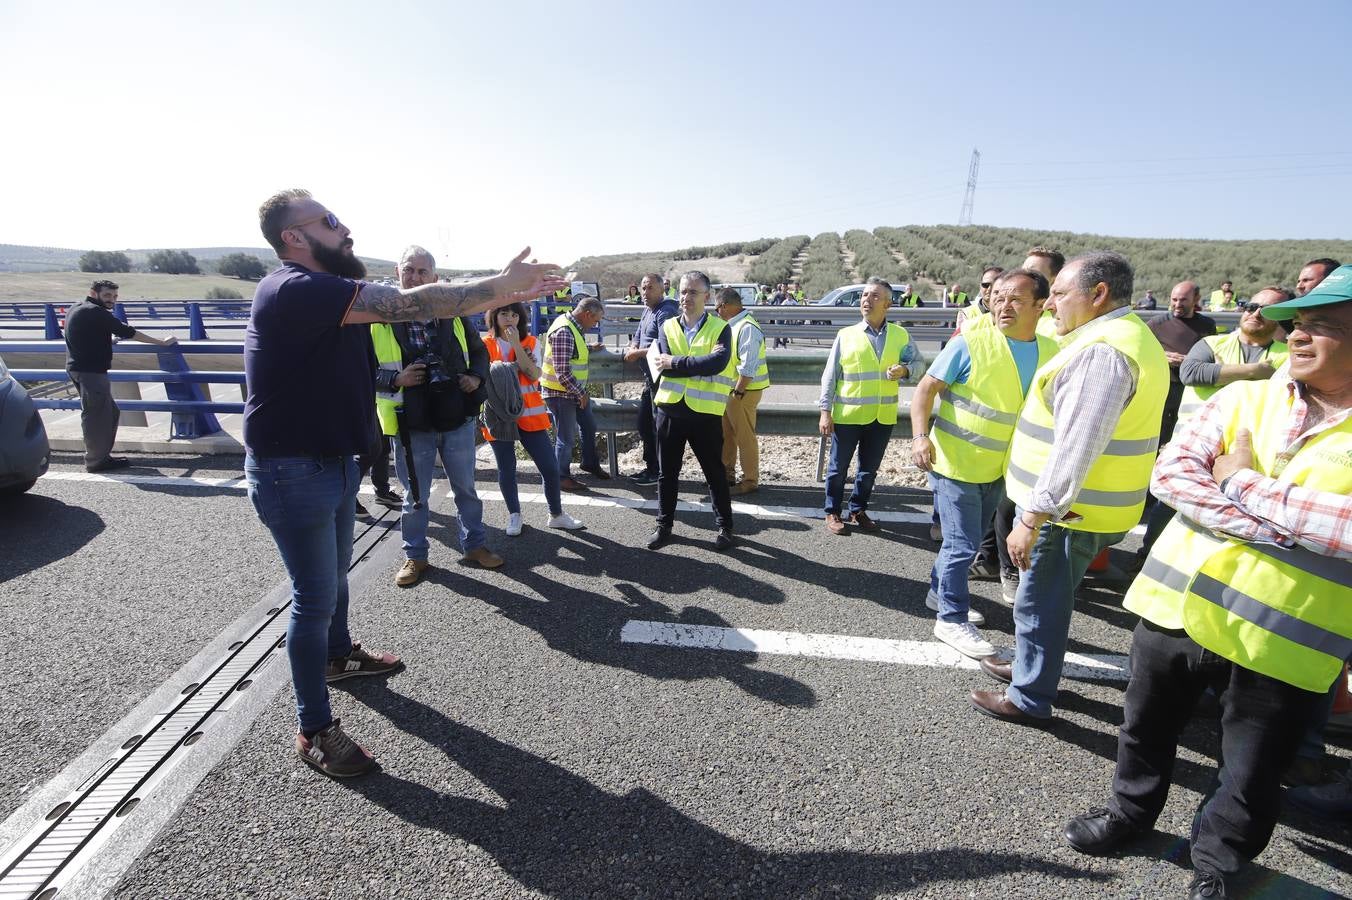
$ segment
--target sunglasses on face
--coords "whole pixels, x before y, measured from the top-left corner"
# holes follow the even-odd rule
[[[1237,309],[1244,313],[1255,313],[1265,308],[1269,304],[1262,304],[1251,302],[1237,304]]]
[[[983,282],[979,284],[981,288],[984,289],[990,288],[994,282]]]
[[[341,224],[337,216],[330,211],[322,215],[290,225],[286,230],[293,230],[317,222],[323,221],[330,230],[337,230]]]

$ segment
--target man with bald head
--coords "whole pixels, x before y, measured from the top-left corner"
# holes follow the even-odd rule
[[[503,560],[485,546],[486,534],[482,521],[483,503],[477,495],[474,479],[475,422],[485,394],[482,385],[488,374],[489,356],[477,332],[463,316],[392,324],[378,323],[369,326],[379,368],[376,373],[377,413],[382,432],[394,440],[397,475],[406,492],[402,504],[401,529],[405,559],[395,578],[396,586],[413,587],[429,567],[428,527],[431,486],[438,455],[449,480],[456,507],[458,534],[464,561],[486,568],[501,567]],[[414,244],[404,251],[397,269],[401,289],[408,289],[438,282],[435,260],[427,250]]]
[[[1160,442],[1162,446],[1170,440],[1176,423],[1184,389],[1179,370],[1189,351],[1200,341],[1217,333],[1215,321],[1198,311],[1200,303],[1200,289],[1193,281],[1182,281],[1175,285],[1170,294],[1168,315],[1152,318],[1147,325],[1163,347],[1170,369],[1170,383],[1161,425]]]

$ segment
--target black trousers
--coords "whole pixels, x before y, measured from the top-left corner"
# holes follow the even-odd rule
[[[1219,698],[1221,713],[1220,763],[1217,778],[1194,819],[1190,844],[1193,867],[1227,875],[1235,872],[1266,848],[1279,816],[1281,797],[1280,776],[1293,759],[1311,710],[1323,697],[1236,665],[1202,648],[1184,632],[1164,629],[1142,619],[1135,630],[1131,650],[1131,678],[1126,692],[1111,804],[1114,810],[1142,829],[1152,827],[1165,804],[1176,756],[1178,739],[1200,694],[1210,686]]]
[[[645,386],[640,398],[638,416],[638,431],[643,447],[643,456],[646,472],[657,473],[659,469],[655,415],[655,409],[653,401],[653,386],[645,379]]]
[[[731,499],[722,457],[723,435],[721,417],[707,414],[683,412],[673,415],[661,406],[657,406],[655,423],[659,466],[659,514],[656,521],[659,526],[671,527],[677,505],[678,485],[685,449],[688,443],[702,470],[711,492],[718,528],[732,530]]]
[[[390,492],[389,465],[389,457],[391,449],[391,442],[389,436],[382,434],[379,449],[374,448],[372,453],[357,457],[360,470],[359,480],[366,477],[369,472],[373,486],[379,491],[385,493]]]
[[[1007,545],[1008,538],[1013,529],[1015,510],[1015,504],[1007,498],[1003,498],[997,506],[991,525],[984,536],[977,559],[982,562],[992,564],[998,562],[1001,574],[1017,573],[1017,569],[1010,558]]]

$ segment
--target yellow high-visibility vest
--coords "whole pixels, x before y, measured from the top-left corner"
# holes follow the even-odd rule
[[[379,368],[398,373],[404,368],[402,351],[390,323],[371,323],[370,329],[373,346]],[[376,403],[376,412],[383,434],[390,436],[398,435],[397,411],[403,404],[403,388],[392,394],[377,392]],[[462,350],[467,371],[469,367],[469,356],[464,324],[460,318],[454,318],[453,323],[453,332]]]
[[[1218,289],[1212,292],[1209,298],[1208,307],[1208,311],[1215,312],[1235,310],[1237,304],[1233,291],[1228,301],[1225,297],[1224,292]]]
[[[832,417],[835,423],[845,424],[896,423],[899,382],[886,377],[886,369],[900,363],[901,354],[909,342],[909,334],[905,328],[895,323],[885,323],[885,338],[881,358],[875,351],[870,337],[865,330],[867,323],[861,322],[839,330],[841,376],[836,381]]]
[[[1185,630],[1199,645],[1239,665],[1309,691],[1324,693],[1341,672],[1344,660],[1352,654],[1352,560],[1330,557],[1302,548],[1285,549],[1266,544],[1252,544],[1216,535],[1179,513],[1160,536],[1125,598],[1124,607],[1161,627]],[[1278,481],[1344,496],[1352,491],[1352,418],[1307,440],[1290,456],[1282,445],[1293,402],[1286,376],[1262,381],[1237,382],[1223,388],[1214,399],[1225,423],[1225,447],[1232,447],[1239,429],[1248,429],[1252,437],[1255,470]]]
[[[1211,347],[1216,363],[1236,365],[1244,363],[1244,355],[1238,332],[1209,336],[1202,339]],[[1184,388],[1178,414],[1178,422],[1180,423],[1196,414],[1210,397],[1221,388],[1216,385],[1189,385]],[[1276,370],[1287,360],[1289,353],[1288,345],[1275,340],[1263,353],[1261,361],[1266,362]]]
[[[1060,342],[1061,338],[1057,331],[1054,312],[1049,309],[1044,311],[1038,322],[1036,330],[1036,334]]]
[[[1070,511],[1081,518],[1053,523],[1070,529],[1099,533],[1126,532],[1137,524],[1142,513],[1159,440],[1161,417],[1168,390],[1169,368],[1161,345],[1139,317],[1130,312],[1122,316],[1089,322],[1036,373],[1016,428],[1006,472],[1007,496],[1017,505],[1025,508],[1039,476],[1047,464],[1055,438],[1055,423],[1049,397],[1053,380],[1074,356],[1096,343],[1108,343],[1133,361],[1138,373],[1137,389],[1119,418],[1106,450],[1092,465]]]
[[[934,446],[933,470],[952,480],[982,484],[998,480],[1004,475],[1012,436],[1025,398],[1018,369],[1004,333],[997,328],[987,327],[963,334],[971,357],[971,370],[967,382],[950,384],[941,392],[939,409],[931,425],[931,441]],[[1057,345],[1047,338],[1037,337],[1038,367],[1045,365],[1058,351]]]
[[[545,387],[564,393],[568,390],[561,382],[552,360],[552,354],[549,349],[549,338],[560,329],[567,327],[572,333],[574,341],[574,355],[570,358],[569,368],[571,373],[581,386],[585,387],[589,373],[589,350],[583,335],[569,315],[565,313],[557,317],[546,331],[546,345],[543,357],[541,382]]]
[[[761,333],[762,339],[758,349],[758,358],[755,372],[747,386],[746,390],[762,390],[770,386],[763,331],[758,323],[750,313],[746,313],[732,325],[732,333],[731,337],[734,366],[734,374],[741,365],[742,361],[739,356],[739,337],[743,328],[750,327]]]
[[[657,405],[675,404],[683,399],[687,406],[694,411],[722,417],[735,381],[734,354],[730,352],[727,365],[717,375],[676,377],[664,372],[654,399]],[[702,356],[715,352],[720,337],[727,325],[726,321],[707,313],[705,320],[692,342],[687,340],[680,316],[670,317],[662,324],[671,356]]]

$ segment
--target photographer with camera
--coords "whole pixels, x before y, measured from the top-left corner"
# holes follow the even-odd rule
[[[441,458],[455,500],[462,559],[490,569],[502,566],[504,560],[484,546],[483,505],[476,492],[474,479],[476,420],[484,398],[483,383],[489,367],[488,353],[475,329],[463,317],[369,326],[379,368],[376,375],[377,413],[383,433],[395,440],[396,472],[404,488],[401,523],[405,560],[394,580],[399,587],[415,586],[428,567],[428,500],[438,454]],[[438,281],[434,259],[428,251],[414,244],[405,250],[397,269],[401,288],[408,289]]]

